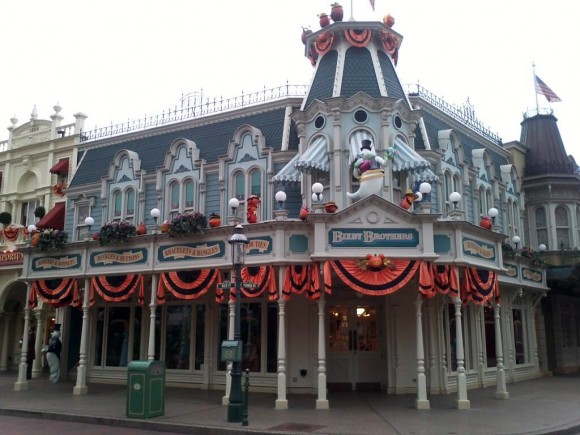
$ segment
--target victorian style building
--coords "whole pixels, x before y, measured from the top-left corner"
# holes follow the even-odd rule
[[[62,108],[57,104],[49,120],[40,119],[36,107],[32,110],[29,121],[19,125],[16,117],[10,120],[8,140],[0,142],[0,212],[2,216],[2,228],[0,238],[0,371],[17,369],[22,356],[20,344],[24,329],[24,319],[26,303],[26,284],[20,280],[24,255],[17,247],[31,239],[30,228],[63,230],[66,205],[65,190],[76,169],[76,147],[80,142],[79,134],[83,127],[86,114],[75,113],[73,123],[63,124]],[[40,302],[32,312],[27,312],[29,326],[34,328],[36,355],[40,355],[41,346],[47,343],[47,335],[55,321],[55,307]],[[40,376],[40,359],[36,358],[32,377]]]
[[[547,367],[540,300],[547,291],[545,270],[533,252],[520,255],[530,236],[524,232],[523,168],[516,163],[526,158],[524,144],[505,145],[477,120],[470,106],[454,107],[422,88],[404,89],[397,75],[396,64],[403,37],[385,23],[340,21],[305,37],[305,55],[315,68],[312,81],[304,91],[289,86],[241,99],[198,103],[158,119],[83,133],[73,158],[74,174],[67,187],[64,226],[70,238],[61,250],[19,245],[24,256],[21,280],[28,287],[24,329],[30,324],[29,311],[41,303],[59,307],[67,367],[76,367],[74,394],[87,394],[89,382],[125,382],[130,360],[162,360],[167,367],[167,384],[225,390],[224,403],[229,399],[231,362],[220,359],[220,343],[233,337],[235,293],[229,284],[241,279],[241,364],[252,371],[252,389],[277,392],[276,408],[289,407],[287,392],[303,392],[315,394],[317,409],[330,407],[334,390],[380,389],[389,394],[416,393],[418,409],[428,409],[430,394],[457,394],[457,408],[470,408],[468,389],[495,385],[496,398],[509,398],[508,382],[538,377]],[[234,275],[229,242],[235,223],[241,223],[249,242],[240,276]],[[24,343],[17,388],[26,388]]]

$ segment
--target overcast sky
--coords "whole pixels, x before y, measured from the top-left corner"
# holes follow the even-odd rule
[[[159,113],[179,103],[182,94],[202,91],[205,97],[231,97],[286,84],[308,84],[314,70],[306,58],[300,38],[302,25],[319,30],[317,13],[330,11],[330,0],[277,0],[225,0],[204,2],[188,0],[117,0],[48,2],[44,0],[12,1],[0,0],[3,20],[0,29],[0,46],[3,58],[0,76],[0,127],[7,127],[13,114],[22,123],[28,120],[35,104],[40,118],[49,119],[54,103],[59,102],[66,122],[73,122],[72,114],[80,111],[88,115],[87,129]],[[519,139],[523,113],[537,106],[531,63],[536,63],[536,73],[563,101],[550,104],[540,95],[538,99],[540,108],[553,108],[567,150],[580,164],[580,144],[574,131],[579,115],[580,89],[579,82],[580,52],[577,48],[580,2],[566,0],[489,0],[482,2],[459,0],[422,1],[416,0],[375,0],[376,11],[372,11],[368,0],[352,0],[354,19],[361,21],[381,20],[389,12],[396,18],[394,29],[404,36],[397,69],[403,84],[419,83],[451,104],[461,105],[469,98],[477,117],[506,142]],[[351,1],[342,1],[347,21],[351,16]],[[1,130],[0,141],[7,139],[8,130]]]

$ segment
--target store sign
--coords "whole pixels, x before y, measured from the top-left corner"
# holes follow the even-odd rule
[[[91,254],[90,259],[90,265],[93,267],[107,267],[117,265],[128,265],[141,264],[147,261],[147,248],[139,248],[141,249],[117,250],[100,252]]]
[[[522,276],[524,280],[532,281],[536,283],[541,283],[543,280],[543,275],[541,271],[531,269],[527,268],[522,268]]]
[[[488,260],[495,261],[496,257],[495,250],[495,246],[491,244],[485,242],[464,237],[462,240],[463,248],[463,254],[474,257],[481,258]]]
[[[23,253],[19,251],[5,251],[0,253],[0,266],[23,265]]]
[[[271,253],[272,249],[272,238],[268,237],[262,237],[260,238],[248,238],[249,242],[246,251],[247,255],[254,255],[267,254]]]
[[[337,228],[329,230],[328,235],[328,243],[335,248],[353,248],[357,247],[368,248],[395,248],[405,248],[416,247],[419,243],[419,234],[416,229],[408,228],[386,229],[363,230],[346,228],[346,229]]]
[[[81,265],[81,254],[75,254],[73,255],[68,255],[60,257],[53,256],[45,257],[34,257],[32,260],[32,271],[64,270],[78,269]]]
[[[163,246],[158,249],[158,260],[161,262],[169,262],[196,259],[204,259],[224,256],[225,246],[224,242],[207,242],[205,243],[196,243],[177,245]]]
[[[513,278],[517,278],[518,276],[518,270],[517,266],[512,264],[508,264],[504,263],[504,267],[506,270],[506,275],[509,277]]]

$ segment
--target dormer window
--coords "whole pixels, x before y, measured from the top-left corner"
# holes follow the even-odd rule
[[[135,214],[135,208],[136,198],[135,191],[133,188],[129,188],[124,191],[117,189],[112,193],[112,221],[123,221],[134,222],[136,217]]]
[[[190,177],[180,182],[176,180],[172,181],[169,186],[169,204],[168,208],[169,212],[169,217],[172,218],[181,213],[190,212],[194,212],[194,197],[195,187],[194,182]]]

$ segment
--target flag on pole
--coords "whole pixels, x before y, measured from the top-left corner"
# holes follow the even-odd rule
[[[543,94],[548,101],[549,102],[561,102],[561,99],[536,75],[535,76],[535,81],[536,93]]]
[[[372,6],[373,12],[375,9],[375,0],[369,0],[370,2],[371,8]]]

